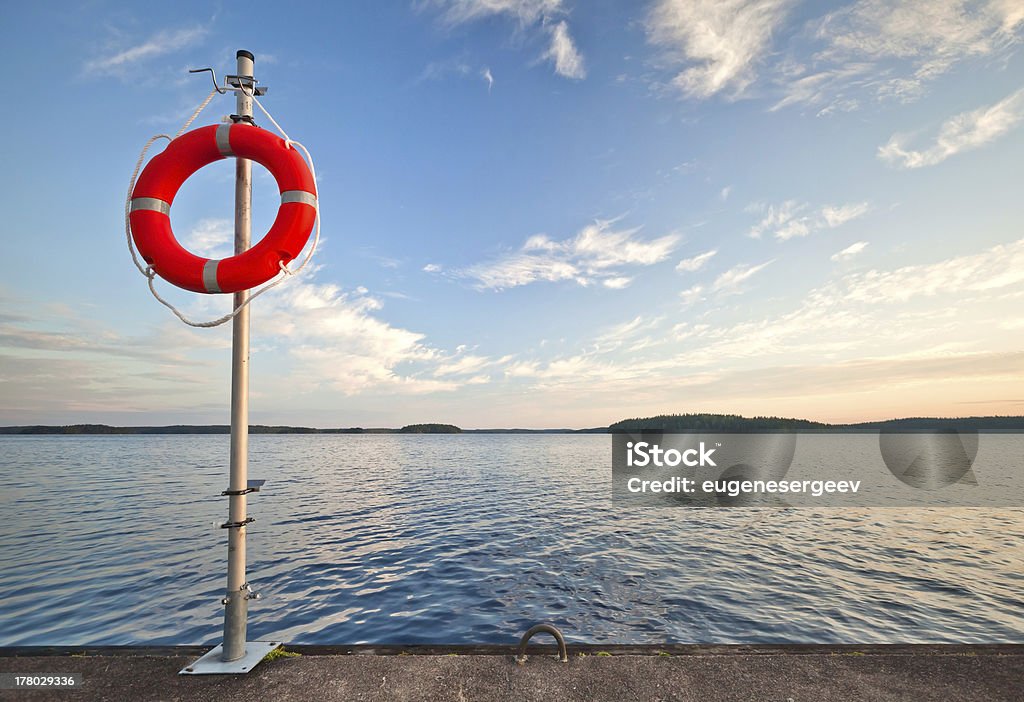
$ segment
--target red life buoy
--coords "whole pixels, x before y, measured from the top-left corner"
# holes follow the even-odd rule
[[[296,149],[289,147],[284,140],[268,131],[242,123],[207,126],[191,131],[176,138],[147,164],[138,179],[131,196],[130,221],[132,236],[140,253],[156,274],[178,287],[201,293],[231,293],[255,287],[278,275],[281,263],[287,264],[301,252],[308,240],[316,219],[316,188],[308,166]],[[172,231],[169,217],[170,207],[179,189],[187,178],[204,166],[230,156],[250,159],[266,167],[276,179],[281,195],[281,207],[268,233],[245,253],[219,260],[207,259],[190,253],[179,244]]]

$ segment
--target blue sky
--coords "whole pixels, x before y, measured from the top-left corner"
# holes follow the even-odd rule
[[[446,421],[466,427],[586,427],[637,415],[693,411],[775,414],[844,422],[907,415],[1024,414],[1024,238],[1020,164],[1024,162],[1024,6],[1018,0],[801,2],[786,0],[656,0],[634,3],[551,0],[429,0],[391,3],[228,4],[6,3],[0,11],[0,49],[6,67],[2,188],[6,254],[0,263],[0,423],[227,423],[231,328],[188,329],[151,298],[124,245],[122,201],[139,148],[153,133],[174,132],[209,91],[209,77],[188,75],[191,66],[232,73],[237,48],[253,51],[268,110],[315,155],[325,237],[312,269],[254,302],[251,421],[322,426],[395,426],[418,421]],[[177,237],[199,254],[223,256],[231,229],[233,164],[209,165],[185,184],[171,212]],[[160,290],[196,318],[213,318],[229,310],[228,297],[191,295],[160,282]],[[278,202],[272,178],[256,167],[254,237],[268,228]],[[233,97],[217,98],[195,125],[215,123],[234,109]]]

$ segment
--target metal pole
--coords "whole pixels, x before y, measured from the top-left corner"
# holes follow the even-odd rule
[[[247,496],[243,494],[231,494],[229,498],[229,523],[240,525],[228,527],[228,565],[225,619],[224,624],[222,660],[226,662],[238,660],[245,655],[247,630],[246,543]],[[236,493],[247,489],[249,345],[250,329],[249,306],[245,306],[233,319],[232,351],[230,474],[229,490]],[[251,163],[248,159],[236,158],[235,203],[235,255],[241,254],[251,247],[251,196],[252,174]],[[239,50],[236,55],[239,80],[244,84],[244,77],[254,76],[254,55],[247,51]],[[254,115],[252,98],[240,89],[236,94],[236,113],[242,117]],[[246,290],[234,293],[234,304],[237,309],[248,299],[250,293]]]

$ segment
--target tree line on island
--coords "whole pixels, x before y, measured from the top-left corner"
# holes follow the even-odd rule
[[[453,424],[433,423],[412,424],[397,428],[322,428],[282,426],[250,425],[249,434],[454,434],[487,433],[514,434],[589,433],[593,434],[654,432],[701,433],[875,433],[880,431],[913,432],[927,432],[947,430],[1016,433],[1024,432],[1024,416],[996,416],[953,418],[906,418],[847,424],[831,424],[802,419],[763,416],[747,417],[729,414],[692,413],[625,419],[608,426],[583,429],[463,429]],[[112,426],[101,424],[77,424],[62,426],[48,426],[40,425],[0,427],[0,435],[45,435],[49,434],[86,435],[207,434],[230,434],[229,425]]]
[[[113,426],[101,424],[75,424],[77,425],[55,426],[37,425],[0,427],[0,434],[30,435],[47,434],[90,435],[140,435],[163,434],[230,434],[230,425],[182,425],[160,426]],[[366,428],[358,427],[325,429],[299,426],[249,425],[249,434],[454,434],[463,432],[462,428],[449,424],[427,423],[407,425],[398,429],[388,428]]]

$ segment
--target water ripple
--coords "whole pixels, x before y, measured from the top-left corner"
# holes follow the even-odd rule
[[[257,522],[248,530],[249,578],[266,597],[250,609],[249,636],[301,643],[510,643],[533,622],[552,620],[573,641],[601,643],[720,642],[1019,642],[1024,636],[1024,511],[1018,510],[743,510],[663,509],[641,514],[617,509],[610,502],[610,437],[597,435],[323,436],[252,436],[250,474],[270,479],[263,492],[248,501]],[[228,442],[225,436],[61,437],[0,438],[0,515],[0,645],[213,644],[221,638],[225,545],[223,522]]]

